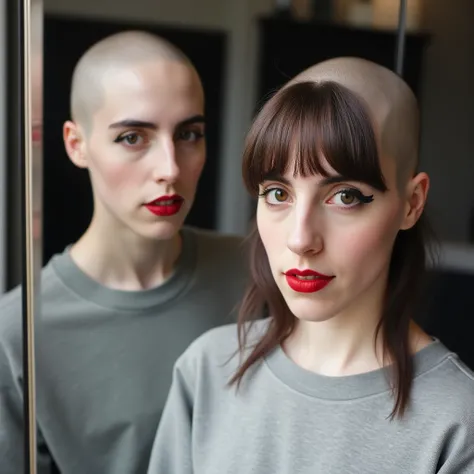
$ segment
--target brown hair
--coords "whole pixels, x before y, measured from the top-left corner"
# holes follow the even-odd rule
[[[265,104],[257,116],[246,139],[243,161],[243,177],[247,188],[253,197],[257,197],[259,186],[269,174],[283,175],[287,171],[291,158],[295,156],[293,171],[295,175],[327,174],[322,165],[322,156],[336,172],[350,180],[364,182],[385,193],[387,189],[380,166],[376,138],[369,115],[363,101],[345,87],[330,81],[321,83],[299,82],[280,90]],[[413,372],[409,346],[409,323],[415,309],[416,298],[425,266],[425,246],[421,220],[412,229],[399,232],[393,248],[383,313],[377,328],[376,338],[381,331],[385,358],[388,354],[392,361],[391,384],[395,400],[394,408],[390,416],[403,415],[408,404]],[[266,314],[271,315],[266,332],[252,347],[248,356],[241,360],[241,364],[229,383],[239,385],[248,369],[263,358],[293,332],[296,319],[289,309],[272,276],[266,253],[255,225],[249,237],[251,281],[240,309],[238,320],[239,349],[241,357],[246,349],[249,332],[256,317]]]

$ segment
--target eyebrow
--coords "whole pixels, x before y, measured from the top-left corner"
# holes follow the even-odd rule
[[[142,128],[154,130],[158,129],[157,124],[147,121],[143,121],[135,119],[125,119],[120,121],[113,123],[109,125],[109,129],[121,128],[125,128],[129,127],[134,128]],[[197,123],[205,123],[206,121],[204,115],[195,115],[184,120],[180,122],[176,125],[176,128],[180,128],[189,125]]]

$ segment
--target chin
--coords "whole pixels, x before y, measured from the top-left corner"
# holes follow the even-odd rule
[[[148,227],[144,229],[143,228],[137,233],[146,239],[159,241],[164,240],[169,240],[176,236],[176,235],[181,229],[183,225],[183,219],[178,217],[174,218],[169,218],[161,220],[145,227]]]
[[[336,304],[333,295],[326,293],[324,289],[319,292],[313,293],[299,293],[292,290],[288,287],[285,281],[278,285],[284,299],[293,315],[299,320],[306,321],[322,322],[330,319],[336,315],[340,309],[340,305]]]
[[[316,322],[323,322],[328,320],[334,317],[336,313],[335,308],[330,308],[325,305],[320,305],[313,301],[287,301],[288,306],[293,315],[298,319],[303,321]]]

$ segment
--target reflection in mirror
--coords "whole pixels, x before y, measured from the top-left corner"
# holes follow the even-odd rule
[[[233,311],[244,292],[247,263],[241,250],[242,237],[215,233],[215,178],[216,134],[220,109],[218,101],[222,74],[224,35],[155,27],[54,19],[45,25],[45,142],[44,165],[45,187],[45,247],[54,248],[42,272],[40,317],[36,326],[36,361],[38,441],[38,464],[65,473],[81,472],[106,474],[145,472],[155,432],[170,385],[173,364],[190,343],[208,329],[235,320]],[[58,248],[62,231],[71,232],[70,222],[79,230]],[[216,53],[210,60],[202,57],[201,50]],[[78,229],[78,214],[87,218]],[[74,186],[90,179],[88,187]]]

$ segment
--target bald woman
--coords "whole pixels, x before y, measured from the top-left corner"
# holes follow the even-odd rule
[[[316,65],[299,75],[270,99],[256,117],[247,138],[242,168],[245,182],[252,195],[258,197],[256,230],[251,237],[251,284],[242,304],[238,324],[210,330],[193,343],[175,364],[173,382],[153,447],[148,474],[357,474],[474,474],[474,376],[458,357],[415,324],[417,293],[425,264],[425,244],[421,219],[429,187],[429,177],[418,169],[418,107],[412,92],[398,76],[377,64],[354,58],[338,58]],[[254,321],[254,313],[265,306],[270,318]]]
[[[163,39],[143,32],[131,31],[108,37],[87,51],[74,69],[71,94],[71,120],[64,123],[64,141],[68,156],[77,167],[87,169],[92,183],[94,211],[90,225],[82,237],[52,259],[43,270],[41,282],[41,313],[37,320],[36,363],[39,474],[50,474],[55,464],[62,474],[137,474],[145,472],[153,439],[170,385],[173,363],[194,338],[210,328],[228,322],[232,310],[242,295],[247,273],[240,249],[241,239],[182,226],[192,205],[200,175],[205,162],[205,126],[203,89],[195,68],[183,53]],[[2,298],[0,307],[0,473],[5,474],[23,473],[22,393],[21,287]]]

